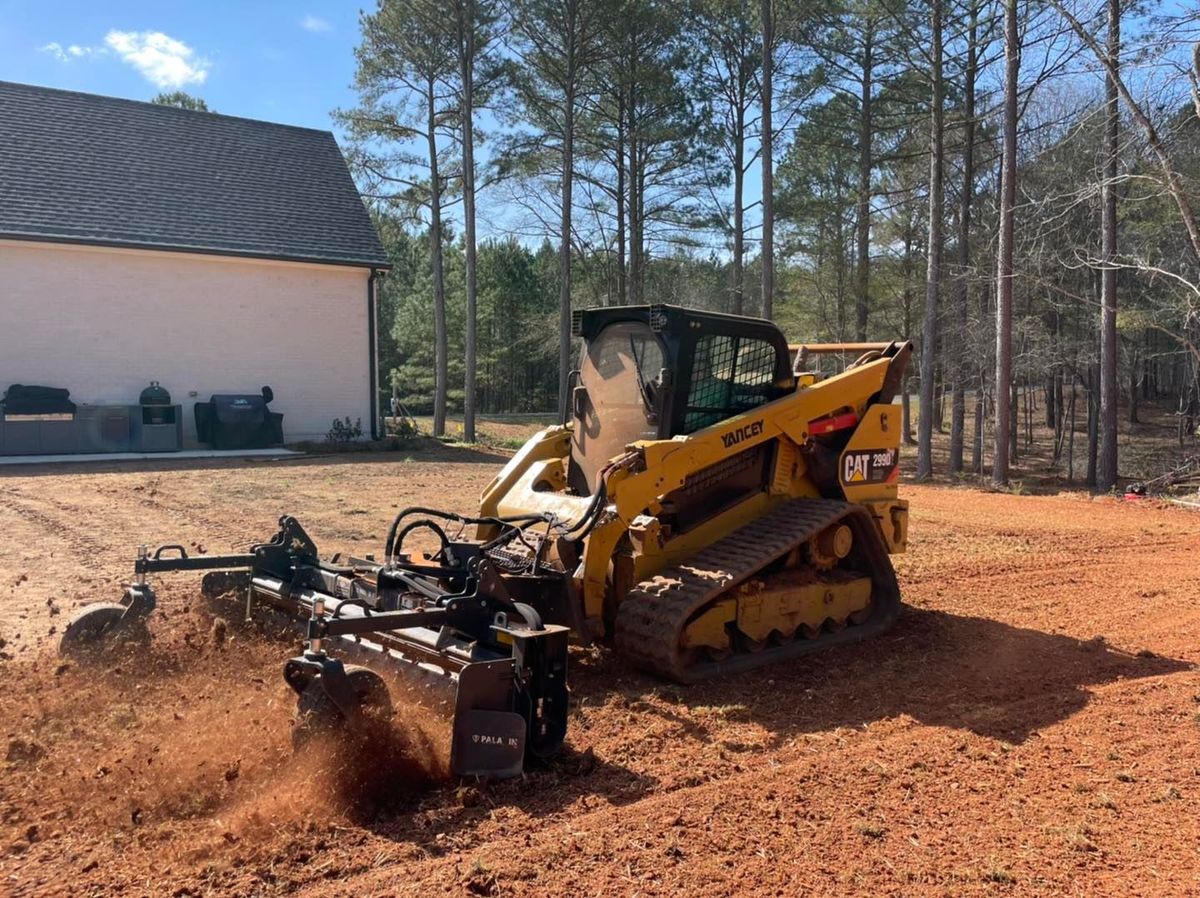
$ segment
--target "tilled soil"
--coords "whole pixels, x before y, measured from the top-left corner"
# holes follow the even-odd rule
[[[280,513],[299,516],[324,551],[378,552],[391,514],[410,503],[470,511],[501,457],[436,448],[404,457],[368,455],[282,462],[15,469],[0,476],[0,672],[7,675],[0,701],[0,894],[27,895],[897,895],[1200,895],[1200,615],[1199,518],[1178,508],[1070,494],[1028,497],[944,487],[904,487],[912,506],[910,553],[896,559],[906,606],[894,630],[872,642],[732,680],[683,689],[628,671],[607,649],[573,650],[569,747],[560,759],[515,781],[488,785],[449,781],[445,774],[445,722],[400,691],[392,730],[363,746],[320,745],[297,756],[290,745],[294,701],[279,672],[293,644],[238,622],[237,608],[214,609],[201,601],[194,576],[161,577],[151,646],[86,666],[61,663],[53,648],[77,605],[118,598],[136,544],[174,542],[216,553],[269,536]]]

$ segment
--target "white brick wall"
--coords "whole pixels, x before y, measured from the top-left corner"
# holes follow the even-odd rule
[[[195,441],[192,403],[216,393],[256,393],[263,384],[272,385],[276,398],[271,408],[284,414],[285,440],[323,438],[334,417],[362,418],[364,431],[369,433],[368,271],[364,269],[178,253],[115,249],[0,240],[0,392],[12,382],[69,388],[74,402],[132,402],[151,380],[158,380],[184,408],[186,442]]]

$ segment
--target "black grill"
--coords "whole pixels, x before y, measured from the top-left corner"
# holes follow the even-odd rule
[[[209,401],[196,403],[194,409],[198,439],[216,449],[240,449],[263,448],[283,443],[282,415],[269,411],[268,403],[272,397],[271,388],[264,387],[261,394],[214,394]]]

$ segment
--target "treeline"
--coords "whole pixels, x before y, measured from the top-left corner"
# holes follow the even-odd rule
[[[932,432],[950,431],[949,470],[989,470],[999,483],[1023,447],[1023,398],[1035,390],[1059,450],[1075,416],[1089,424],[1089,481],[1105,490],[1115,483],[1119,399],[1134,419],[1141,397],[1168,395],[1196,404],[1200,229],[1193,210],[1200,184],[1200,13],[1177,4],[1112,0],[843,0],[739,2],[732,0],[383,0],[363,20],[357,72],[358,106],[339,112],[352,142],[350,154],[397,265],[382,294],[383,365],[398,395],[412,410],[433,412],[440,433],[448,409],[462,409],[469,438],[475,412],[549,410],[565,399],[571,309],[600,304],[672,302],[775,318],[793,340],[914,339],[918,349],[909,385],[929,414],[914,414],[920,474],[933,473]]]

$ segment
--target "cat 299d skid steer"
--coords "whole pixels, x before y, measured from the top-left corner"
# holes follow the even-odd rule
[[[660,306],[600,308],[577,313],[574,324],[584,343],[580,369],[573,374],[568,421],[531,437],[487,486],[475,516],[421,507],[404,509],[391,524],[382,556],[322,558],[297,521],[285,516],[275,537],[242,555],[190,556],[178,545],[140,551],[124,601],[84,608],[63,634],[62,651],[77,653],[141,630],[156,601],[148,574],[205,570],[205,593],[234,596],[248,609],[282,612],[306,628],[305,650],[285,664],[285,680],[299,695],[298,739],[313,725],[357,724],[366,710],[390,709],[387,688],[372,668],[386,664],[417,671],[453,689],[451,768],[457,774],[499,776],[517,775],[528,756],[546,757],[562,745],[567,723],[567,641],[603,641],[638,668],[679,683],[736,673],[878,634],[894,621],[901,601],[889,554],[905,550],[908,504],[897,496],[900,414],[892,403],[912,351],[908,342],[789,347],[778,327],[767,321]],[[846,370],[824,379],[804,369],[815,353],[862,353]],[[405,540],[421,530],[439,545],[429,557],[405,551]],[[345,665],[338,657],[351,655],[368,666]]]

